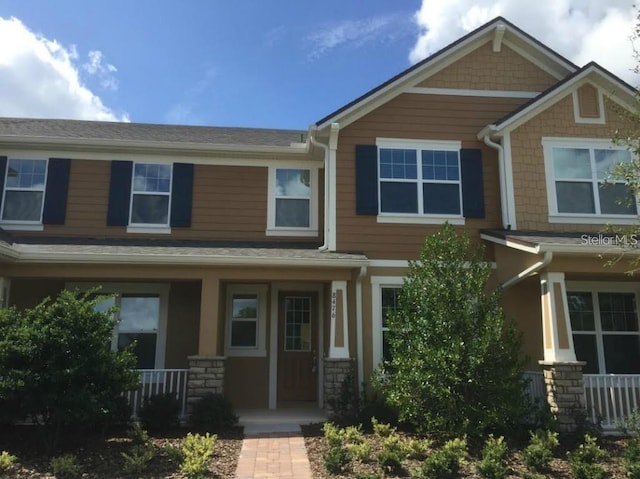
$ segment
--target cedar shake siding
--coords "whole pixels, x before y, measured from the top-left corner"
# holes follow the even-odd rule
[[[558,80],[517,53],[506,45],[502,45],[500,52],[493,52],[491,42],[484,44],[475,50],[416,86],[422,87],[485,90],[525,91],[540,92],[545,90],[557,82]]]

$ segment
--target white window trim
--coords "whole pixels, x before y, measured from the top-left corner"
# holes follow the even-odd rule
[[[267,305],[267,294],[268,286],[265,284],[231,284],[227,286],[226,302],[225,325],[225,355],[229,357],[266,357],[266,339]],[[231,347],[232,300],[233,294],[256,294],[258,299],[257,324],[257,343],[256,347]]]
[[[460,159],[460,152],[462,145],[460,141],[438,140],[427,140],[384,138],[376,138],[376,145],[378,149],[377,168],[378,208],[377,223],[409,224],[442,224],[446,222],[455,225],[465,225],[465,220],[463,214],[462,177]],[[424,213],[393,213],[381,211],[381,197],[380,190],[382,179],[380,175],[380,152],[381,148],[392,149],[415,149],[417,153],[417,180],[403,180],[412,183],[416,183],[417,191],[418,210],[423,210],[423,192],[421,186],[425,183],[432,183],[459,184],[459,197],[460,211],[459,215]],[[426,180],[422,178],[421,150],[457,151],[458,155],[459,178],[457,182],[452,181]],[[403,182],[401,179],[389,179],[389,181]]]
[[[576,123],[589,124],[605,124],[605,113],[603,97],[601,89],[594,85],[591,85],[596,89],[599,111],[599,117],[582,117],[580,113],[579,96],[578,91],[580,87],[585,85],[587,83],[584,83],[576,87],[576,88],[572,93],[574,120]]]
[[[318,166],[306,164],[294,164],[292,165],[269,165],[268,178],[267,227],[265,233],[268,236],[288,236],[313,237],[318,235]],[[277,227],[275,223],[276,217],[276,172],[280,169],[289,169],[308,170],[310,174],[311,195],[309,199],[309,227]]]
[[[155,369],[164,369],[165,364],[166,342],[166,337],[168,318],[168,308],[170,285],[165,283],[119,283],[77,282],[72,282],[65,285],[65,289],[77,289],[81,291],[86,291],[92,288],[100,287],[98,294],[115,294],[119,296],[122,294],[157,294],[160,301],[159,320],[156,343]],[[117,338],[119,331],[117,325],[113,332],[112,349],[117,348]]]
[[[2,194],[2,202],[0,214],[0,224],[4,230],[43,231],[42,221],[44,206],[46,199],[46,187],[47,183],[49,162],[48,158],[14,157],[7,157],[5,169],[5,179]],[[42,200],[40,209],[39,220],[32,221],[14,220],[3,220],[7,188],[11,191],[42,191]],[[42,189],[30,188],[29,189],[12,187],[8,187],[7,183],[9,164],[11,160],[23,161],[24,160],[32,160],[45,161],[45,170],[44,185]]]
[[[610,139],[579,138],[565,138],[543,137],[542,142],[544,158],[548,211],[549,209],[548,219],[549,223],[601,224],[618,224],[622,225],[633,224],[637,219],[637,215],[606,215],[595,213],[562,213],[558,212],[553,164],[552,148],[578,148],[589,149],[590,153],[595,149],[627,150],[626,148],[614,146]],[[599,211],[599,197],[594,197],[594,205]],[[594,180],[595,172],[592,172],[591,184],[598,179]],[[640,211],[640,205],[637,205],[638,211]]]
[[[382,313],[382,296],[381,292],[383,288],[396,288],[401,287],[404,283],[404,277],[392,276],[371,276],[371,283],[372,309],[372,341],[373,345],[372,352],[373,366],[374,368],[381,364],[382,360],[383,345],[382,336],[382,326],[383,322]]]
[[[566,288],[567,294],[574,292],[583,292],[595,294],[597,301],[593,303],[594,313],[594,321],[595,333],[579,331],[574,331],[571,327],[571,334],[595,335],[599,369],[598,374],[616,374],[614,373],[605,373],[605,365],[603,337],[599,307],[597,300],[597,293],[634,293],[636,298],[637,317],[637,321],[640,321],[640,308],[640,284],[636,283],[622,282],[590,282],[566,281]],[[638,336],[640,341],[640,322],[638,332],[610,332],[613,334]]]
[[[136,166],[141,164],[165,166],[168,164],[164,162],[142,161],[134,161],[132,166],[131,183],[131,189],[129,209],[129,224],[127,228],[127,233],[146,233],[157,234],[155,233],[166,234],[171,233],[170,225],[171,223],[171,213],[173,185],[173,164],[169,162],[170,175],[169,192],[136,192],[134,188],[135,182],[135,170]],[[168,196],[169,200],[168,202],[167,223],[132,223],[132,217],[133,203],[134,195]]]

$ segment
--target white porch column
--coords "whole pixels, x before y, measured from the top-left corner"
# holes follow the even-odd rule
[[[347,310],[347,281],[332,281],[331,290],[331,318],[329,343],[329,358],[342,359],[346,359],[350,358],[349,349]]]
[[[564,273],[553,272],[540,274],[543,330],[544,362],[575,362],[576,358],[572,335],[572,331],[569,314]]]
[[[10,292],[11,280],[7,278],[0,277],[0,308],[4,308],[8,307],[9,303],[9,296]]]

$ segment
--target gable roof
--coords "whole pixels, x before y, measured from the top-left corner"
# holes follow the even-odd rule
[[[383,103],[402,93],[403,88],[409,85],[415,84],[440,70],[439,66],[451,57],[484,44],[491,39],[497,28],[505,28],[505,37],[521,48],[526,50],[541,63],[545,65],[558,79],[576,71],[579,67],[558,53],[525,32],[504,18],[499,16],[419,62],[316,122],[315,126],[320,130],[335,122],[343,123],[344,119],[348,118],[347,123],[351,122],[363,115],[362,111],[371,103],[378,102]]]

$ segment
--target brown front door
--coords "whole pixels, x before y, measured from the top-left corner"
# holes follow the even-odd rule
[[[318,326],[316,305],[318,300],[315,292],[283,292],[279,294],[278,357],[278,401],[317,401],[317,362]]]

